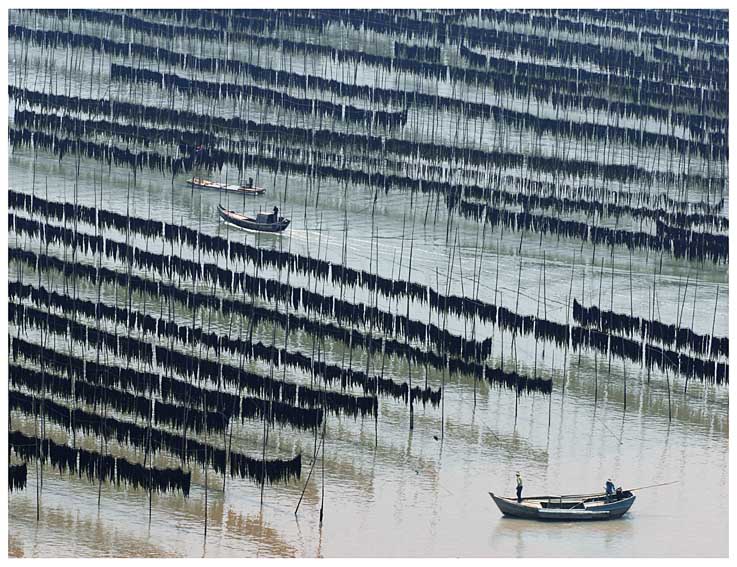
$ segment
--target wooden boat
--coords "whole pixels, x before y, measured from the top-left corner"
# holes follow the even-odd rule
[[[271,232],[275,233],[284,231],[290,225],[290,220],[280,216],[276,220],[273,213],[257,213],[255,218],[240,214],[218,205],[218,210],[220,217],[224,220],[241,228],[263,232]]]
[[[620,517],[628,511],[634,502],[635,496],[629,491],[623,491],[620,496],[609,496],[605,494],[558,496],[540,496],[523,498],[521,503],[515,498],[499,497],[490,492],[492,498],[504,515],[522,518],[542,520],[576,521],[585,520],[606,520]]]
[[[260,195],[266,192],[264,188],[254,186],[251,178],[248,185],[240,185],[220,183],[197,177],[194,177],[186,181],[193,186],[201,188],[219,190],[254,196]]]

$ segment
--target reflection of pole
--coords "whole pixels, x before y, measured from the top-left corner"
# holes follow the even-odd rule
[[[407,346],[408,358],[408,380],[409,402],[410,422],[409,426],[410,430],[413,430],[414,426],[413,403],[412,398],[412,379],[411,356],[409,356],[408,340],[409,328],[405,329],[405,345]],[[410,246],[410,251],[407,282],[409,287],[411,280],[411,274],[413,250],[414,238],[414,222],[415,218],[413,213],[413,221]],[[409,289],[407,289],[406,316],[407,323],[409,327],[409,313],[410,296]],[[413,207],[410,203],[410,209]]]
[[[543,269],[544,263],[540,269],[538,281],[538,289],[536,311],[535,319],[534,324],[533,334],[535,341],[534,361],[533,372],[533,379],[537,380],[537,366],[538,344],[538,329],[540,320],[539,316],[540,306],[540,296],[542,284]]]
[[[653,283],[651,305],[649,316],[650,316],[650,322],[654,321],[655,315],[656,284],[657,265],[656,267],[655,265],[653,275]],[[653,337],[652,326],[650,323],[648,326],[648,342],[652,342]],[[646,364],[647,368],[647,383],[650,383],[651,368],[651,364]]]
[[[371,217],[371,234],[370,247],[369,272],[373,274],[373,256],[374,246],[375,224],[375,210],[378,193],[378,187],[374,194],[375,197],[373,203]],[[373,345],[373,332],[374,318],[372,314],[370,321],[368,339],[366,343],[367,355],[365,379],[370,377],[370,364],[372,359]],[[378,447],[378,412],[375,412],[375,447]],[[377,237],[376,242],[377,253],[376,256],[376,274],[379,274],[378,241]],[[378,284],[376,284],[376,289],[374,290],[376,303],[374,307],[378,306]],[[355,287],[354,289],[354,305],[355,303]],[[375,395],[378,397],[378,387]],[[371,296],[369,296],[369,306],[370,304]]]
[[[586,303],[585,292],[586,268],[585,261],[583,256],[583,252],[581,252],[582,256],[582,278],[581,276],[582,287],[581,302],[585,304]],[[579,346],[578,353],[578,363],[580,367],[581,361],[581,349]],[[593,271],[595,268],[595,262],[592,261],[592,281],[593,279]]]
[[[563,401],[567,379],[567,357],[570,341],[570,336],[567,335],[570,333],[570,305],[572,293],[573,281],[576,253],[574,248],[574,254],[571,266],[572,267],[566,313],[566,325],[567,333],[566,346],[564,354],[563,373],[563,378],[561,402]]]
[[[715,330],[715,323],[718,304],[719,294],[719,286],[717,286],[715,298],[715,306],[712,325],[711,332],[710,348],[710,352],[714,352],[714,346],[715,340],[714,336]]]
[[[322,445],[323,440],[321,440],[320,445],[317,446],[313,455],[313,459],[311,467],[302,492],[294,513],[296,517],[300,506],[305,492],[315,465],[317,458],[317,453]]]
[[[632,273],[632,251],[630,248],[629,253],[629,273],[630,295],[630,315],[631,319],[634,319],[633,304],[633,296]],[[626,357],[623,356],[623,400],[624,404],[623,407],[623,411],[626,412],[627,400],[627,386],[626,363]]]
[[[691,322],[690,329],[689,333],[692,333],[694,328],[694,324],[697,294],[698,280],[696,277],[694,285],[694,297]],[[687,373],[684,386],[684,394],[686,393],[688,384],[689,375]],[[713,338],[713,331],[712,336]]]
[[[672,413],[671,392],[669,376],[668,371],[668,367],[665,363],[665,349],[661,349],[661,366],[664,370],[666,378],[668,398],[669,410],[669,422],[672,418]],[[657,300],[654,301],[654,306],[657,306]],[[658,317],[660,317],[660,312],[658,306]],[[653,313],[653,318],[655,318],[655,313]]]
[[[453,248],[448,265],[445,290],[445,302],[443,314],[443,337],[442,344],[443,366],[442,391],[441,396],[441,439],[444,439],[444,401],[446,393],[445,386],[445,378],[448,367],[448,358],[446,344],[446,335],[448,312],[447,298],[449,297],[450,292],[451,274],[451,270],[454,263],[456,247],[458,239],[458,233],[456,228]]]
[[[385,367],[386,353],[386,337],[382,337],[382,359],[380,375],[375,373],[375,394],[377,399],[377,403],[375,415],[375,447],[378,447],[378,405],[379,383],[379,377],[383,379]],[[396,249],[394,249],[392,263],[392,273],[391,278],[394,282],[394,272],[396,256]],[[376,302],[378,305],[378,285],[377,290]],[[391,300],[389,303],[389,310],[391,314]],[[426,367],[426,374],[427,372],[427,365]],[[427,379],[427,373],[426,375],[426,381]]]
[[[715,307],[714,311],[712,327],[711,332],[710,351],[713,351],[714,338],[715,328],[715,322],[718,304],[719,292],[719,286],[717,286],[715,297]]]
[[[321,503],[319,521],[321,526],[322,525],[324,514],[325,477],[325,464],[324,460],[325,454],[325,445],[324,443],[325,439],[327,415],[325,403],[325,390],[326,386],[323,380],[322,405],[323,423],[321,443],[322,449],[321,466],[322,464],[322,480]]]
[[[341,252],[341,272],[340,295],[340,304],[343,305],[345,290],[345,280],[344,267],[346,266],[347,258],[347,233],[348,229],[347,220],[347,200],[344,200],[344,213],[343,236],[343,240]],[[342,351],[340,367],[342,374],[345,374],[344,362],[345,360],[345,339],[344,340],[344,345],[341,349]],[[344,314],[341,308],[337,318],[339,325],[343,326],[344,318]],[[341,391],[344,391],[345,387],[345,380],[341,378]],[[309,271],[308,274],[308,284],[307,289],[309,289]],[[345,330],[343,336],[345,337]],[[285,373],[286,371],[286,364],[285,366]]]
[[[554,380],[554,358],[555,350],[553,349],[550,380],[551,380],[551,389],[549,395],[549,405],[548,428],[550,430],[552,406],[552,396]],[[543,296],[544,318],[547,322],[547,312],[546,289],[546,255],[544,250],[543,252]],[[543,347],[543,358],[544,360],[545,347]],[[537,336],[536,341],[537,343]]]
[[[476,281],[472,280],[472,287],[474,287],[474,302],[478,302],[478,297],[484,252],[484,247],[487,222],[487,218],[485,215],[484,220],[480,254],[478,265],[478,272],[476,269],[476,255],[474,255],[474,270],[473,275]],[[475,346],[476,343],[476,316],[474,315],[472,330],[472,340]],[[476,405],[476,393],[478,377],[475,371],[474,373],[474,408]],[[481,354],[479,351],[477,346],[474,347],[476,348],[475,361],[478,365],[481,358]],[[477,237],[476,248],[478,251],[478,229],[477,232]],[[483,366],[480,372],[484,372]]]
[[[610,301],[610,321],[614,312],[613,305],[614,278],[614,266],[613,257],[614,247],[612,244],[611,253],[611,278]],[[612,354],[611,343],[608,354],[608,371],[611,375],[611,364]],[[611,336],[611,325],[609,325],[609,333]]]
[[[602,257],[600,277],[599,297],[598,301],[599,311],[600,316],[599,317],[598,328],[601,329],[601,299],[603,276],[604,262],[604,258]],[[595,407],[598,400],[598,347],[594,348],[595,360]]]
[[[512,341],[511,349],[514,353],[515,377],[515,427],[518,415],[519,381],[519,377],[517,363],[518,363],[517,356],[516,343],[517,325],[515,324],[513,328]],[[519,299],[521,283],[522,261],[521,254],[520,256],[517,291],[516,297],[515,313],[519,314]],[[520,253],[521,251],[522,239],[520,239]]]

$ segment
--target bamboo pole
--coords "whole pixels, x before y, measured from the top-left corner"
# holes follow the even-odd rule
[[[694,283],[694,299],[693,303],[691,323],[689,332],[693,332],[694,324],[697,298],[698,280],[698,276]],[[684,387],[684,395],[686,395],[688,384],[689,377],[687,373],[685,380]],[[713,338],[713,331],[712,336]]]
[[[412,393],[412,378],[411,357],[408,357],[408,378],[409,402],[410,422],[409,427],[411,432],[414,428],[414,417]],[[413,213],[413,220],[411,237],[409,262],[407,279],[408,285],[411,281],[412,259],[413,255],[415,218]],[[410,306],[410,295],[408,290],[406,300],[406,317],[409,322]],[[405,346],[409,343],[408,338],[409,330],[405,329]]]
[[[570,331],[570,315],[571,309],[570,305],[572,294],[574,269],[575,265],[576,252],[575,248],[571,265],[571,278],[569,288],[569,292],[566,307],[566,328]],[[568,336],[566,343],[564,354],[563,371],[563,380],[561,398],[561,406],[563,403],[567,379],[567,358],[571,337]]]
[[[515,418],[514,422],[516,427],[518,414],[519,396],[519,379],[516,349],[516,344],[517,326],[515,325],[512,335],[512,341],[511,348],[514,353],[515,377]],[[516,294],[515,313],[519,313],[519,300],[521,283],[522,263],[522,258],[520,255],[518,278],[518,282]],[[520,241],[520,251],[521,247],[522,238]]]

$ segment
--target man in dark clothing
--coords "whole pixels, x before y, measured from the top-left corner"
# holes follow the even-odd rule
[[[516,487],[517,499],[518,503],[522,503],[522,500],[523,480],[518,470],[516,476]]]
[[[615,485],[612,480],[611,478],[607,480],[605,488],[606,490],[606,495],[609,497],[613,496],[615,492]]]
[[[279,210],[277,206],[275,206],[273,210],[273,221],[271,221],[275,223],[278,222],[278,212]]]

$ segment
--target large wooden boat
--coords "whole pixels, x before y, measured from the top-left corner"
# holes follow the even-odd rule
[[[194,177],[187,180],[187,183],[195,187],[221,191],[225,191],[248,195],[255,196],[261,195],[265,192],[264,188],[254,186],[251,178],[248,185],[241,185],[220,183],[198,177]]]
[[[523,498],[519,503],[516,498],[499,497],[490,492],[492,498],[504,515],[527,519],[572,521],[587,520],[605,520],[619,518],[628,511],[634,502],[635,496],[629,491],[624,491],[620,494],[609,496],[605,494],[558,496],[540,496]]]
[[[246,216],[224,208],[218,204],[218,210],[220,217],[224,220],[241,228],[263,232],[271,232],[275,233],[284,231],[290,225],[290,220],[283,217],[277,217],[272,213],[257,213],[255,217]]]

